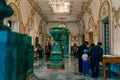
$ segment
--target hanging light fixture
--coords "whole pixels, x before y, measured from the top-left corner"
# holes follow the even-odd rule
[[[49,2],[48,3],[54,14],[55,13],[70,13],[71,5],[72,0],[49,0]]]

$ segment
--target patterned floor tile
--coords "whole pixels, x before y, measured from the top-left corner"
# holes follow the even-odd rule
[[[91,75],[86,76],[82,75],[79,75],[78,70],[78,60],[72,56],[68,56],[70,55],[67,56],[66,55],[64,60],[65,64],[65,69],[63,70],[55,70],[49,69],[47,68],[47,64],[48,64],[45,59],[41,60],[41,65],[40,66],[36,68],[35,66],[34,71],[34,72],[37,77],[41,79],[39,80],[103,80],[103,69],[104,68],[100,67],[100,76],[96,79],[90,77]],[[112,74],[110,78],[108,75],[106,80],[120,80],[120,78],[117,77],[113,75]]]

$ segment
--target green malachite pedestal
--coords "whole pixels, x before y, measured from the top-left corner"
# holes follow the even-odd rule
[[[63,43],[66,32],[66,28],[56,27],[55,28],[51,28],[50,31],[50,32],[52,36],[55,41],[53,45],[52,44],[52,49],[49,63],[47,66],[48,68],[53,69],[64,69],[64,51],[63,53],[64,49],[62,48],[64,48],[66,44],[64,46],[64,41]]]
[[[6,4],[6,0],[0,0],[0,80],[26,80],[27,76],[31,77],[31,78],[34,76],[30,74],[34,74],[33,71],[33,59],[34,61],[33,52],[33,47],[31,43],[31,37],[27,36],[28,35],[16,33],[11,31],[11,29],[3,24],[4,20],[4,18],[9,17],[14,13],[12,8],[8,5]],[[35,78],[34,80],[36,80]]]
[[[64,47],[63,52],[65,54],[69,54],[69,30],[66,28],[64,28],[64,37],[62,42],[64,43],[62,43]]]
[[[9,31],[0,31],[0,80],[25,80],[26,78],[26,76],[29,70],[30,71],[33,73],[33,63],[34,59],[33,54],[33,47],[31,43],[31,37],[30,37],[26,35],[13,32]]]

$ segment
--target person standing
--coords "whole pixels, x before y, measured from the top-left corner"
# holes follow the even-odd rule
[[[74,57],[78,57],[77,56],[78,47],[76,43],[74,43],[73,48],[73,53]]]
[[[83,73],[86,77],[89,73],[89,65],[88,56],[87,52],[88,54],[88,50],[86,49],[85,48],[83,52],[85,53],[82,55],[83,65]]]
[[[51,54],[51,47],[52,47],[50,42],[47,43],[49,44],[45,46],[45,53],[47,57],[47,60],[48,62]]]
[[[92,49],[95,45],[96,44],[92,43],[89,48],[89,57],[91,55],[91,51]]]
[[[43,50],[40,44],[38,44],[37,51],[39,55],[39,59],[42,59],[43,57],[43,53],[42,55]]]
[[[81,74],[83,71],[83,65],[82,56],[84,52],[83,51],[84,49],[88,49],[87,44],[88,46],[88,42],[86,41],[79,47],[78,52],[78,65],[79,73]]]
[[[91,77],[96,78],[98,78],[99,72],[99,63],[102,58],[103,54],[103,49],[101,47],[102,43],[100,42],[98,42],[98,44],[92,48],[90,58],[91,67],[92,75]]]
[[[90,60],[91,52],[92,48],[96,45],[93,43],[92,43],[89,48],[89,58]],[[89,67],[91,70],[91,64],[89,59]]]

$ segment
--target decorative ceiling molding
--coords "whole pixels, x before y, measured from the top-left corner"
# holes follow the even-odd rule
[[[88,2],[83,2],[82,8],[81,6],[82,11],[84,11],[90,14],[92,14],[91,9],[89,7],[91,4],[92,0],[88,0]]]
[[[120,27],[120,22],[119,24],[120,18],[120,6],[117,11],[115,8],[115,7],[112,8],[113,16],[113,24],[115,28],[118,27]]]
[[[92,13],[91,9],[89,7],[91,4],[92,0],[88,0],[87,2],[83,2],[82,5],[80,14],[78,15],[78,19],[82,20],[83,17],[86,12],[91,15]]]
[[[14,15],[12,17],[16,18],[19,22],[19,27],[20,25],[19,29],[19,32],[22,33],[24,33],[24,27],[25,27],[22,20],[21,12],[19,8],[15,3],[12,2],[8,4],[13,8],[14,12]]]
[[[94,18],[91,16],[89,19],[87,32],[93,32],[95,28]]]
[[[74,21],[62,21],[65,23],[78,23],[80,21],[78,20]],[[46,21],[49,23],[61,23],[61,21]]]
[[[31,13],[30,13],[33,17],[34,15],[37,11],[37,9],[36,8],[32,8]]]
[[[21,1],[22,0],[15,0],[15,4],[16,3],[19,5]]]
[[[82,5],[80,14],[78,14],[78,20],[79,20],[84,24],[82,25],[86,25],[85,24],[83,17],[85,13],[89,13],[87,14],[92,15],[92,11],[89,7],[91,4],[92,0],[88,0],[87,2],[83,2]],[[84,27],[86,26],[82,26]]]
[[[99,11],[99,19],[98,17],[99,21],[100,21],[104,19],[104,18],[108,16],[110,19],[110,5],[108,1],[103,1],[105,2],[101,3]]]
[[[41,17],[44,21],[47,21],[47,17],[42,12],[40,7],[39,4],[36,3],[36,4],[34,0],[27,0],[33,8],[34,10],[32,10],[33,13],[38,12],[39,15],[41,16]],[[34,14],[31,14],[34,15]],[[34,10],[35,10],[35,11]]]

